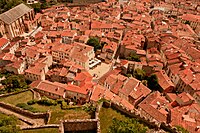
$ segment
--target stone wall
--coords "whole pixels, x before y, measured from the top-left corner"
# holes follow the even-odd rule
[[[88,131],[95,130],[96,132],[97,128],[97,120],[95,119],[82,119],[84,120],[80,119],[76,119],[78,120],[65,120],[63,123],[64,130],[65,132],[68,131]]]
[[[99,115],[101,108],[103,105],[103,103],[99,103],[101,104],[98,104],[95,112],[95,118],[97,121],[97,133],[100,133],[101,131],[100,126],[100,122]]]
[[[59,132],[62,133],[69,131],[96,131],[98,133],[102,132],[100,130],[100,121],[99,116],[100,110],[103,104],[104,103],[100,103],[99,105],[98,103],[96,108],[95,115],[95,119],[84,119],[68,120],[62,121],[60,126],[59,128]]]
[[[10,104],[4,103],[5,102],[0,102],[0,105],[1,107],[14,112],[20,114],[24,116],[26,116],[30,118],[37,119],[37,118],[41,118],[45,119],[46,123],[48,120],[49,122],[50,114],[49,112],[43,113],[33,113],[29,111],[23,109]]]
[[[48,125],[36,126],[31,126],[23,128],[20,129],[24,130],[28,130],[37,129],[50,128],[59,128],[60,125],[58,124],[46,124]]]
[[[128,109],[122,105],[111,102],[111,103],[104,102],[103,105],[103,106],[108,107],[110,107],[121,112],[121,113],[126,115],[132,118],[136,118],[137,119],[141,122],[147,125],[147,126],[156,130],[163,129],[166,131],[168,131],[172,133],[178,133],[178,131],[176,131],[176,128],[172,127],[169,125],[165,123],[159,123],[155,121],[151,121],[147,118],[141,115],[139,111],[137,109],[131,110]]]
[[[30,90],[26,89],[21,91],[9,93],[3,94],[0,95],[0,98],[2,98],[14,95],[24,92],[28,91]]]

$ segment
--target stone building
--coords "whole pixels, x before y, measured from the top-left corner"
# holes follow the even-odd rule
[[[25,33],[26,32],[28,32],[34,29],[37,25],[38,24],[34,23],[34,16],[35,18],[34,10],[30,8],[24,4],[23,3],[1,14],[0,15],[0,32],[2,36],[6,36],[7,38],[12,39]]]

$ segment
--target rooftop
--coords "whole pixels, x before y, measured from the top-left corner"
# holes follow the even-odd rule
[[[12,23],[16,20],[21,17],[25,14],[31,11],[32,9],[27,6],[26,5],[22,3],[23,4],[20,4],[13,8],[1,14],[0,15],[0,20],[1,20],[7,24],[11,24]]]

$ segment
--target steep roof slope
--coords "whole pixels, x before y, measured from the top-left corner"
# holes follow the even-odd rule
[[[0,15],[0,20],[1,20],[7,24],[9,24],[13,22],[28,12],[32,10],[32,9],[27,6],[26,5],[22,3],[23,4],[20,4],[13,8],[1,14]]]

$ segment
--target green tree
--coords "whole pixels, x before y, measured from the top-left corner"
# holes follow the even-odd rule
[[[158,78],[157,77],[155,74],[153,74],[147,78],[147,82],[148,80],[147,84],[149,89],[154,90],[159,90]]]
[[[91,38],[87,41],[87,45],[92,46],[94,47],[94,51],[98,51],[96,50],[101,49],[101,45],[98,39],[99,38]]]
[[[178,132],[179,131],[182,133],[189,133],[189,131],[188,131],[182,127],[180,126],[176,126]]]
[[[41,4],[40,3],[37,3],[29,5],[33,8],[35,9],[33,10],[37,13],[41,11]]]
[[[124,121],[116,119],[115,117],[113,120],[113,121],[112,125],[109,128],[108,132],[111,133],[146,133],[147,129],[148,128],[138,122],[137,120],[133,119],[129,119]]]
[[[13,116],[6,116],[2,114],[0,114],[0,132],[3,133],[17,133],[21,130],[20,129],[17,125],[16,127],[17,123],[17,118]]]
[[[187,21],[184,23],[190,25],[190,21]]]
[[[0,0],[0,13],[2,13],[16,6],[21,3],[23,3],[23,1],[21,0]]]
[[[129,56],[125,58],[128,59],[126,60],[133,61],[140,62],[140,58],[135,52],[131,52]]]
[[[148,81],[146,80],[142,80],[142,84],[146,86],[148,86]]]
[[[128,74],[123,75],[127,77],[132,77],[132,74],[126,73]]]
[[[41,5],[41,9],[45,9],[51,6],[48,4],[50,3],[46,2],[46,0],[44,0]]]
[[[137,68],[133,73],[133,77],[135,77],[137,79],[141,81],[145,79],[146,75],[145,71],[141,69]]]
[[[4,87],[7,92],[11,92],[15,91],[19,89],[24,89],[28,88],[28,86],[23,75],[8,75],[10,76],[6,77],[6,79],[1,81],[2,85],[4,85]]]

